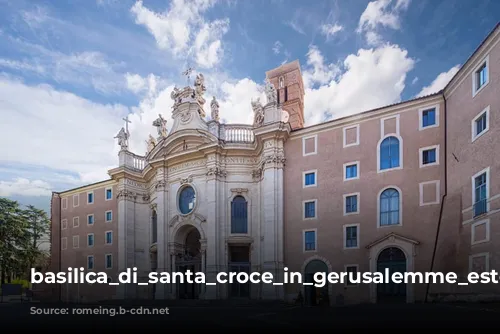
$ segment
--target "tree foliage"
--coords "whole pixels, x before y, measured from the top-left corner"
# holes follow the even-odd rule
[[[39,249],[40,243],[47,235],[50,225],[50,221],[45,211],[38,209],[31,205],[23,209],[18,202],[10,200],[6,198],[0,198],[0,259],[1,281],[2,285],[12,277],[23,278],[29,278],[30,267],[36,265],[40,260],[45,261],[46,255]]]

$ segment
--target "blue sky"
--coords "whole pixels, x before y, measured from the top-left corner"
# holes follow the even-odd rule
[[[296,59],[300,61],[306,87],[305,116],[308,125],[438,91],[445,85],[499,20],[500,2],[492,0],[374,0],[311,1],[295,0],[177,0],[173,1],[95,0],[49,1],[0,0],[0,141],[0,195],[48,208],[51,191],[60,191],[107,178],[107,169],[116,166],[118,147],[113,138],[124,123],[121,118],[130,113],[131,149],[143,155],[147,136],[156,130],[150,125],[159,112],[170,120],[170,93],[173,87],[187,84],[181,72],[189,66],[204,74],[207,82],[207,96],[216,95],[224,122],[250,123],[252,119],[250,101],[261,94],[265,71]]]

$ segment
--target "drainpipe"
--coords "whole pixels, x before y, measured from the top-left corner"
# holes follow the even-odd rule
[[[441,225],[444,207],[444,203],[447,196],[447,177],[448,173],[447,166],[447,158],[448,154],[447,153],[448,149],[447,142],[447,134],[448,136],[447,129],[447,103],[446,98],[443,91],[442,95],[444,100],[444,146],[444,172],[445,170],[444,179],[444,193],[441,199],[440,211],[437,226],[432,257],[431,262],[429,273],[434,271],[435,260]],[[425,303],[427,303],[429,294],[430,286],[430,281],[426,285]]]

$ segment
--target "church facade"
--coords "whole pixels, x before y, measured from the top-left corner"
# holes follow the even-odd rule
[[[304,128],[304,88],[298,60],[266,72],[266,101],[253,100],[254,121],[252,125],[224,124],[219,121],[219,106],[215,96],[210,100],[210,110],[205,111],[204,78],[199,73],[193,86],[173,90],[172,127],[168,133],[163,115],[152,124],[158,134],[149,138],[145,157],[128,150],[128,119],[116,137],[121,148],[117,167],[109,171],[110,180],[54,194],[52,200],[52,271],[66,271],[68,267],[108,272],[109,284],[70,284],[59,286],[53,293],[63,300],[138,299],[217,299],[240,298],[283,300],[291,301],[301,294],[309,304],[344,304],[398,299],[407,302],[444,298],[492,298],[498,294],[498,285],[483,284],[470,287],[441,284],[363,284],[351,281],[316,287],[309,284],[315,272],[403,272],[454,271],[463,280],[470,271],[486,271],[498,268],[500,243],[494,237],[500,234],[500,165],[494,154],[500,147],[500,45],[500,30],[497,26],[444,89],[438,93]],[[196,271],[205,273],[206,282],[215,283],[218,272],[272,272],[276,282],[283,282],[284,270],[301,272],[304,282],[281,285],[265,284],[118,284],[118,273],[135,266],[139,283],[145,283],[150,272]]]

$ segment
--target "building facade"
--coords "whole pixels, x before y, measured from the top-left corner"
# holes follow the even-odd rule
[[[318,287],[296,283],[281,285],[264,284],[117,284],[117,274],[128,268],[137,268],[138,282],[146,282],[149,272],[203,271],[209,283],[215,282],[217,272],[271,272],[277,282],[283,282],[283,270],[302,272],[305,284],[311,282],[315,272],[403,272],[454,271],[463,279],[471,271],[498,269],[500,245],[494,237],[500,233],[500,196],[499,161],[494,152],[500,151],[500,30],[497,26],[444,89],[438,93],[304,128],[304,89],[299,63],[294,61],[267,72],[266,101],[253,100],[254,125],[223,124],[219,120],[216,97],[210,101],[210,120],[206,121],[203,75],[197,76],[194,86],[173,90],[172,128],[168,134],[162,114],[153,124],[157,129],[157,138],[150,136],[147,155],[140,156],[128,151],[128,122],[117,136],[120,148],[118,167],[109,171],[110,180],[55,194],[52,199],[52,270],[66,271],[68,266],[109,272],[109,284],[80,285],[70,284],[59,287],[57,294],[63,300],[132,299],[215,299],[238,298],[294,300],[300,292],[309,304],[337,304],[399,300],[409,302],[443,298],[494,298],[500,290],[495,285],[391,284],[361,284],[351,281]]]

